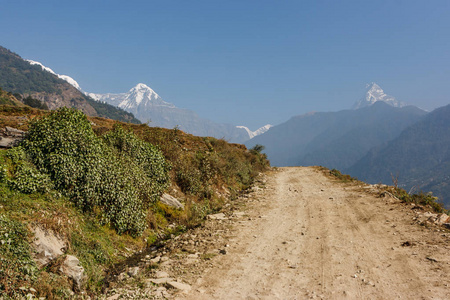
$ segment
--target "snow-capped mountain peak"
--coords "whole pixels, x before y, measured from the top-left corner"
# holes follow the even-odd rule
[[[41,63],[36,61],[30,60],[25,60],[28,62],[32,65],[36,65],[40,66],[43,70],[48,72],[67,82],[73,86],[80,91],[82,91],[82,90],[79,84],[74,79],[69,76],[65,75],[56,74],[52,69],[45,66]]]
[[[392,96],[385,94],[382,88],[376,83],[372,82],[372,83],[366,85],[366,92],[365,96],[354,104],[353,108],[356,109],[372,105],[376,102],[381,101],[395,107],[402,107],[407,105],[406,103],[396,100],[396,98]]]
[[[137,116],[139,115],[138,111],[143,111],[157,106],[160,107],[175,108],[175,106],[171,103],[166,102],[153,90],[145,84],[139,83],[128,91],[127,93],[120,93],[116,94],[110,93],[104,94],[88,93],[85,94],[98,101],[106,102],[107,103],[116,106],[125,110],[131,112]]]
[[[143,100],[151,101],[160,100],[162,101],[161,97],[153,90],[145,84],[141,83],[139,83],[134,87],[130,90],[128,94],[131,94],[123,101],[125,101],[123,105],[123,106],[128,105],[129,100],[132,98],[136,104],[137,105],[141,104]]]
[[[268,124],[254,131],[251,131],[248,127],[244,126],[236,126],[236,128],[238,128],[246,130],[250,138],[251,139],[268,131],[274,125]]]

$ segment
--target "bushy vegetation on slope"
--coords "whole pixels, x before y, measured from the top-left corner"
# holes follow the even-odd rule
[[[67,196],[81,209],[88,212],[101,211],[101,218],[103,223],[112,225],[119,233],[128,232],[139,236],[145,228],[145,215],[143,210],[148,207],[150,201],[156,201],[168,183],[167,169],[162,154],[152,146],[141,141],[132,135],[126,133],[118,127],[103,138],[96,136],[87,118],[82,112],[66,108],[62,108],[44,118],[31,123],[27,138],[20,147],[42,173],[49,176],[54,184],[55,189]],[[126,151],[130,149],[136,152]]]
[[[19,106],[24,106],[20,101],[16,99],[16,97],[9,92],[7,92],[0,88],[0,105],[4,105]]]
[[[80,112],[65,108],[52,112],[48,112],[27,108],[5,106],[0,108],[0,125],[18,127],[28,131],[28,138],[18,147],[0,152],[0,218],[4,229],[0,241],[7,232],[17,252],[0,245],[0,278],[0,294],[25,295],[26,291],[18,288],[35,288],[38,296],[61,298],[68,297],[69,284],[57,273],[59,260],[39,271],[35,266],[28,243],[32,238],[28,229],[38,226],[54,231],[68,241],[67,254],[72,254],[79,258],[88,275],[87,292],[94,296],[100,292],[107,270],[128,257],[132,252],[141,250],[179,232],[198,225],[203,221],[207,214],[220,208],[227,194],[232,198],[250,185],[257,174],[269,167],[265,156],[255,151],[247,151],[245,147],[212,138],[201,138],[186,134],[176,129],[170,130],[139,125],[120,123],[100,118],[88,118]],[[167,190],[184,202],[185,209],[181,210],[169,207],[158,201],[160,194]],[[27,125],[20,125],[25,117],[34,119]],[[9,232],[16,232],[13,237]]]
[[[0,86],[6,90],[15,93],[45,92],[48,93],[57,93],[58,91],[57,84],[61,81],[55,76],[48,72],[44,72],[40,66],[36,65],[32,65],[23,59],[18,55],[0,46]]]

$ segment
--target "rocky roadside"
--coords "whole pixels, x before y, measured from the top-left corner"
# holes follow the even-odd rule
[[[258,202],[261,195],[264,191],[267,178],[267,174],[261,174],[256,181],[252,189],[236,199],[225,204],[220,213],[209,215],[202,225],[170,239],[160,249],[151,249],[132,265],[127,267],[110,281],[103,298],[108,300],[123,299],[173,299],[177,294],[190,291],[192,286],[201,276],[206,268],[212,267],[212,261],[216,256],[227,255],[233,233],[233,225],[252,221],[246,211],[251,203]]]

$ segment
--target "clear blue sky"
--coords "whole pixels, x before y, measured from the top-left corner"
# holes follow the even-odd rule
[[[278,124],[293,116],[311,111],[335,111],[348,108],[365,93],[365,83],[376,82],[389,94],[400,100],[429,110],[450,103],[450,1],[394,1],[262,1],[228,0],[132,1],[44,1],[0,0],[0,44],[25,58],[39,61],[56,72],[74,77],[85,91],[101,93],[127,91],[141,81],[153,88],[163,99],[180,107],[192,109],[202,116],[216,121],[249,126],[252,130],[267,123]]]

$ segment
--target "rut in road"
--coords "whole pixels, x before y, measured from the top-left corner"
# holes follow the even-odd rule
[[[365,192],[363,187],[337,181],[327,176],[317,168],[311,167],[281,168],[271,176],[266,189],[259,202],[248,209],[249,220],[238,223],[233,230],[234,235],[229,242],[230,246],[228,254],[214,260],[214,266],[207,270],[188,294],[178,296],[185,299],[375,299],[450,299],[450,254],[449,247],[439,233],[411,223],[412,213],[408,207]],[[410,241],[415,247],[401,247],[405,241]],[[436,258],[436,263],[426,258],[431,255]]]

